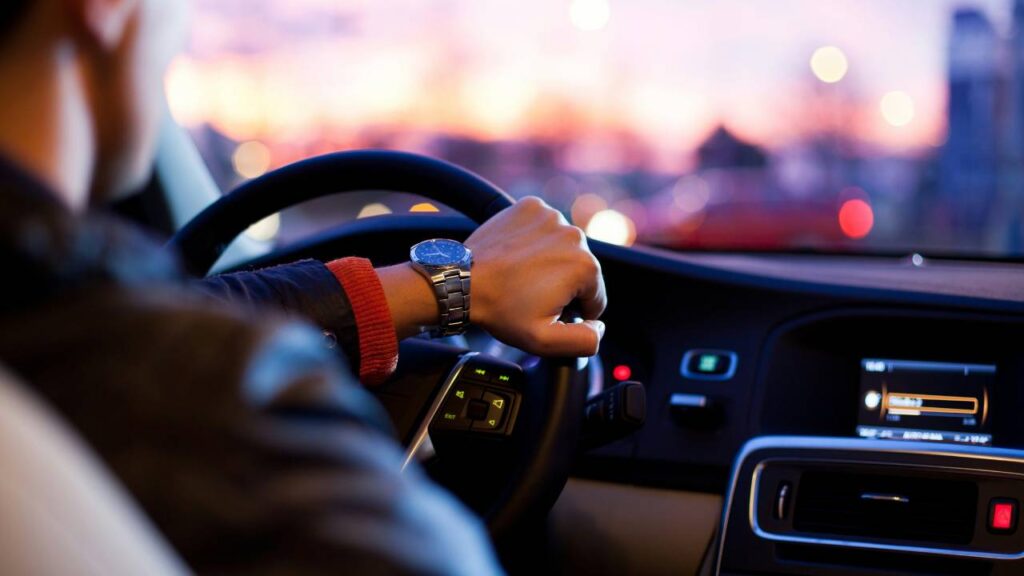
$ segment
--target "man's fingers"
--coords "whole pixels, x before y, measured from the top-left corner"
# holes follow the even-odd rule
[[[585,284],[583,288],[578,294],[577,299],[584,319],[591,320],[599,318],[604,311],[607,303],[607,299],[603,279],[599,274]]]
[[[576,295],[584,319],[596,319],[600,317],[606,307],[607,301],[604,282],[599,263],[592,255],[583,267],[581,283]]]
[[[605,324],[598,320],[587,320],[579,323],[568,323],[558,322],[545,326],[535,340],[535,349],[530,351],[542,356],[553,357],[588,357],[597,354],[600,342],[605,332]]]

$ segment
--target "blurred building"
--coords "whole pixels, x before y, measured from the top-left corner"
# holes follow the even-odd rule
[[[719,126],[697,149],[698,162],[700,169],[725,168],[764,168],[767,163],[767,156],[761,148],[745,141],[732,134],[725,126]]]
[[[998,190],[1000,71],[999,60],[1000,42],[992,23],[981,10],[965,8],[955,11],[948,53],[948,139],[942,154],[940,183],[943,201],[939,203],[948,212],[940,218],[951,226],[950,234],[960,248],[978,247]]]
[[[1011,35],[1007,44],[1006,62],[1008,73],[1005,96],[1006,120],[1002,137],[1002,151],[1000,162],[999,199],[997,199],[995,217],[988,241],[992,248],[1018,254],[1024,251],[1024,0],[1014,0]]]
[[[711,185],[712,194],[721,199],[733,202],[763,202],[774,196],[775,187],[768,170],[768,155],[761,147],[746,141],[735,135],[724,126],[718,126],[696,150],[697,164],[696,173]]]

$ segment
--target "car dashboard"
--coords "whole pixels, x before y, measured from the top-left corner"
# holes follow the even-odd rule
[[[626,248],[591,242],[604,273],[610,303],[603,318],[608,330],[592,369],[593,391],[629,379],[646,386],[647,421],[636,433],[581,455],[554,516],[570,511],[569,541],[583,540],[584,524],[599,525],[601,514],[619,515],[605,527],[603,552],[632,537],[627,554],[641,566],[618,566],[633,573],[657,573],[669,568],[664,559],[685,558],[670,568],[691,574],[702,561],[704,573],[865,574],[887,569],[913,573],[1014,573],[1024,566],[1024,531],[1016,531],[1019,502],[1024,501],[1024,395],[1019,391],[1024,374],[1024,285],[1021,266],[1007,263],[832,255],[678,253],[643,247]],[[404,248],[427,237],[465,238],[474,226],[459,216],[390,216],[357,221],[276,253],[258,264],[357,252],[382,265],[404,259]],[[501,355],[493,342],[477,339],[472,346]],[[946,531],[921,531],[919,524],[944,523]],[[603,559],[592,546],[579,556]],[[618,498],[624,502],[618,512],[609,512]]]
[[[589,455],[580,465],[581,474],[629,483],[725,494],[724,508],[707,571],[722,574],[860,574],[883,570],[911,573],[1016,573],[1024,563],[1024,539],[1017,530],[1018,507],[1024,497],[1024,428],[1020,424],[1024,357],[1018,345],[1024,335],[1024,283],[1017,265],[883,257],[772,255],[674,254],[652,249],[628,250],[599,246],[609,292],[608,331],[600,353],[607,385],[627,373],[648,385],[648,422],[634,437]]]
[[[607,383],[615,381],[614,368],[622,366],[648,387],[648,423],[633,440],[603,450],[595,459],[633,460],[631,480],[722,490],[735,455],[748,439],[762,435],[869,436],[924,440],[940,436],[939,440],[1002,447],[1024,447],[1024,431],[1016,419],[1024,407],[1018,386],[1024,376],[1024,358],[1017,344],[1024,335],[1024,287],[1019,266],[844,256],[679,255],[651,249],[631,250],[600,246],[610,302],[605,318],[609,329],[600,353]],[[878,373],[865,367],[884,371],[886,381],[898,378],[884,400],[906,405],[866,408],[865,403],[883,392]],[[664,471],[683,465],[699,472],[682,475]]]

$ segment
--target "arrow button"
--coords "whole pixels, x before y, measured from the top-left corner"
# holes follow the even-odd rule
[[[510,405],[510,399],[506,396],[495,393],[491,391],[485,391],[482,397],[482,401],[487,403],[487,412],[485,417],[478,421],[473,421],[472,430],[493,431],[498,431],[504,427],[506,413],[509,409]]]

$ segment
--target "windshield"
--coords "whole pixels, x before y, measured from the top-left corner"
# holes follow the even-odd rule
[[[297,159],[331,151],[369,147],[408,150],[440,157],[476,171],[516,196],[540,195],[595,238],[626,245],[636,242],[680,249],[955,253],[1016,258],[1024,248],[1024,0],[497,0],[197,0],[189,49],[173,64],[166,81],[172,114],[190,130],[222,190]],[[411,197],[379,193],[347,196],[291,211],[252,234],[286,240],[347,219],[436,209]]]

